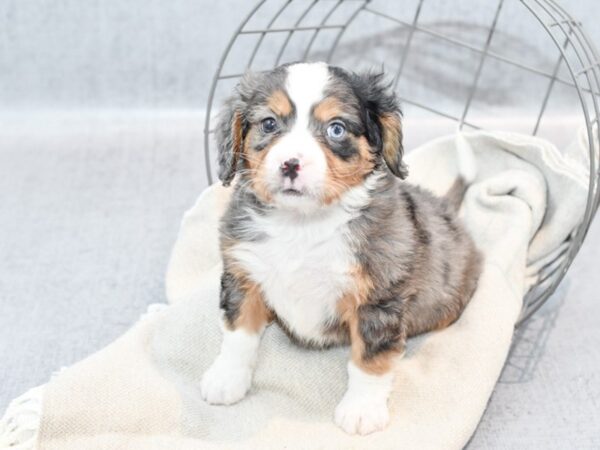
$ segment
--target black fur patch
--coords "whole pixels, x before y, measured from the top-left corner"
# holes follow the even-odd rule
[[[347,138],[341,141],[337,142],[332,142],[324,137],[319,140],[322,144],[330,149],[333,154],[345,161],[348,161],[357,155],[358,155],[359,151],[351,139]]]
[[[264,216],[272,208],[261,201],[253,191],[236,189],[230,201],[230,207],[222,218],[220,226],[221,236],[240,241],[253,242],[262,240],[266,238],[266,234],[264,232],[248,225],[254,220],[253,215]]]
[[[225,318],[229,325],[233,324],[239,315],[240,307],[244,298],[244,296],[240,289],[238,281],[231,273],[224,271],[221,277],[220,304],[220,307],[224,314]]]
[[[450,265],[448,261],[444,261],[443,266],[443,278],[444,284],[448,284],[449,280],[450,272]]]
[[[416,235],[420,243],[424,245],[429,245],[431,240],[430,234],[425,228],[418,216],[417,209],[417,205],[412,196],[408,191],[402,191],[401,194],[405,200],[407,211],[415,230]]]
[[[453,218],[450,214],[446,213],[445,213],[441,216],[444,221],[450,230],[455,234],[458,230]]]
[[[404,343],[402,332],[402,302],[399,298],[394,297],[372,304],[367,304],[361,305],[358,309],[358,321],[359,331],[364,344],[364,351],[363,358],[367,360],[374,357],[380,353],[392,350],[402,350]]]
[[[410,193],[406,191],[402,191],[401,194],[403,197],[405,201],[407,210],[411,219],[414,225],[417,221],[416,210],[416,204]]]

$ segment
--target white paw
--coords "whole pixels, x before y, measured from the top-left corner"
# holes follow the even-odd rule
[[[389,423],[389,414],[387,401],[380,399],[376,399],[347,392],[341,401],[336,407],[334,419],[335,423],[345,431],[350,434],[358,434],[365,435],[382,429]]]
[[[252,371],[250,367],[242,365],[236,365],[223,363],[217,360],[211,366],[203,375],[201,383],[201,396],[207,403],[227,405],[234,403],[242,399],[250,388],[252,376]]]

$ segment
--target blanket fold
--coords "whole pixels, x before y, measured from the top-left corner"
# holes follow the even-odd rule
[[[476,293],[459,320],[449,328],[410,339],[405,357],[398,365],[395,385],[390,400],[391,423],[385,431],[361,437],[347,435],[332,423],[333,411],[345,388],[348,348],[314,351],[296,347],[277,326],[268,327],[262,343],[253,386],[247,398],[229,408],[204,404],[198,391],[201,376],[217,354],[221,337],[217,319],[221,264],[218,245],[218,221],[229,200],[230,190],[217,184],[207,188],[184,217],[167,272],[166,287],[169,304],[148,315],[113,344],[59,374],[46,385],[37,444],[42,449],[195,449],[200,448],[259,449],[348,449],[357,448],[461,449],[475,430],[506,359],[524,295],[541,270],[563,255],[566,241],[583,216],[587,195],[587,176],[583,159],[568,157],[543,139],[508,133],[475,132],[460,136],[474,152],[475,177],[465,196],[460,214],[486,260]],[[408,154],[410,172],[408,180],[443,195],[457,176],[457,138],[451,135],[431,142]]]

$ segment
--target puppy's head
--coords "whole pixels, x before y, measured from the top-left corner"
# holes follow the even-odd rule
[[[236,94],[227,103],[218,127],[217,137],[219,152],[219,178],[227,186],[238,172],[242,183],[253,191],[262,201],[277,207],[297,209],[313,209],[331,204],[339,200],[345,192],[364,183],[367,176],[376,171],[390,172],[400,178],[406,177],[408,171],[402,160],[403,155],[401,121],[401,113],[395,96],[384,82],[382,74],[354,74],[323,63],[299,63],[280,67],[268,72],[246,74],[236,88]]]

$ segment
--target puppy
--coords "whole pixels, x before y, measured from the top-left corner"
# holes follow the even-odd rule
[[[448,326],[457,319],[475,290],[480,270],[480,254],[457,219],[449,201],[401,181],[408,175],[403,159],[401,116],[398,102],[379,74],[356,75],[323,63],[297,63],[276,68],[272,71],[245,75],[225,108],[217,133],[220,169],[219,177],[226,186],[237,176],[230,205],[221,222],[220,242],[224,267],[221,282],[220,306],[223,312],[224,334],[220,354],[204,375],[201,384],[202,397],[211,404],[231,404],[243,398],[249,388],[261,336],[266,326],[275,320],[295,342],[315,348],[350,344],[347,391],[333,414],[336,423],[348,433],[366,434],[384,427],[388,421],[387,400],[393,383],[393,361],[403,354],[407,337]],[[453,188],[453,202],[459,204],[464,185]]]

